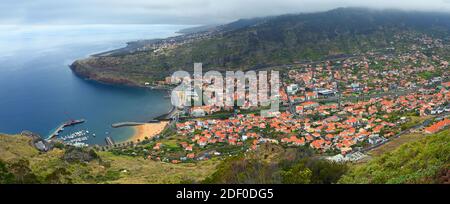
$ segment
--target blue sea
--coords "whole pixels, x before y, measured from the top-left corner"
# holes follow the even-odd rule
[[[64,130],[60,136],[65,136],[80,130],[89,131],[87,144],[105,144],[105,136],[110,136],[117,142],[124,141],[134,134],[133,128],[111,128],[112,123],[127,121],[145,122],[170,110],[170,101],[164,97],[166,93],[162,91],[102,84],[82,79],[74,75],[68,67],[74,60],[86,57],[93,54],[126,46],[126,42],[143,39],[163,38],[176,35],[176,31],[190,26],[166,25],[19,25],[0,25],[0,132],[10,134],[19,133],[25,129],[39,134],[43,137],[47,137],[57,126],[71,119],[86,119],[85,123]]]

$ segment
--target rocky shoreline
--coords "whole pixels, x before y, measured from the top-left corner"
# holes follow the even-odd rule
[[[127,78],[122,78],[102,77],[98,75],[100,74],[95,73],[91,70],[95,69],[91,67],[88,67],[80,62],[81,61],[77,60],[69,66],[69,67],[75,75],[83,79],[88,80],[96,81],[96,82],[114,85],[122,85],[134,87],[140,87],[142,88],[147,87],[141,84],[136,81],[131,80]]]

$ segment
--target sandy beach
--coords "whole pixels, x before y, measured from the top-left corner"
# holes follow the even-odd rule
[[[157,135],[162,132],[167,125],[168,125],[168,121],[162,121],[158,123],[149,123],[142,125],[136,126],[134,127],[135,131],[135,134],[127,141],[130,141],[137,142],[138,140],[141,141],[145,140],[146,137],[150,139],[151,138]]]

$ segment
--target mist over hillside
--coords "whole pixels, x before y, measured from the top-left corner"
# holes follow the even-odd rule
[[[189,39],[184,36],[179,37],[173,42],[167,41],[157,46],[149,46],[145,49],[136,48],[130,52],[104,56],[98,56],[76,61],[72,66],[74,72],[84,77],[104,82],[137,85],[145,81],[153,81],[164,77],[177,70],[193,70],[193,62],[202,62],[204,69],[227,70],[248,69],[292,63],[307,60],[320,60],[332,56],[346,54],[355,54],[382,49],[392,46],[401,48],[403,42],[393,43],[397,35],[409,35],[426,34],[436,36],[448,36],[450,25],[450,15],[445,13],[415,12],[392,10],[376,10],[361,8],[339,8],[325,12],[301,14],[293,14],[251,19],[244,19],[201,32],[187,35]]]

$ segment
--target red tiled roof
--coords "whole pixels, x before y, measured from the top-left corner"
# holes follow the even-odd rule
[[[429,127],[425,128],[425,132],[428,133],[435,133],[450,125],[450,119],[447,118],[434,124]]]

